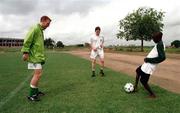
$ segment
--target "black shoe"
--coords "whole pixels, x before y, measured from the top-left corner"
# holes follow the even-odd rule
[[[137,86],[135,84],[134,88],[133,92],[132,90],[133,93],[138,92]]]
[[[90,77],[95,77],[95,71],[92,71],[92,76]]]
[[[42,92],[40,90],[37,95],[38,96],[44,96],[46,94]]]
[[[30,96],[26,97],[29,99],[27,100],[34,101],[40,101],[39,97],[36,95],[32,95],[34,96]]]
[[[102,69],[100,72],[101,77],[104,77],[105,75]]]

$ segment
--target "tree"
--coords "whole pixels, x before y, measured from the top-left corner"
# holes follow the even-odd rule
[[[158,31],[162,31],[164,24],[162,23],[164,15],[164,12],[155,10],[156,9],[143,7],[135,11],[132,12],[134,13],[129,14],[123,19],[119,21],[119,31],[117,35],[117,38],[124,39],[128,40],[126,41],[133,40],[141,40],[141,51],[143,51],[143,41],[151,41],[152,39],[152,35],[153,33]]]
[[[55,41],[53,39],[49,38],[44,40],[44,44],[46,48],[53,48],[55,44]]]
[[[84,44],[78,44],[75,46],[80,47],[84,47]]]
[[[60,48],[64,48],[64,43],[63,45],[62,41],[58,41],[56,44],[57,47]]]
[[[86,47],[90,47],[90,44],[86,42],[84,45]]]
[[[176,40],[172,42],[171,41],[171,46],[173,46],[177,48],[179,48],[180,46],[180,40]]]

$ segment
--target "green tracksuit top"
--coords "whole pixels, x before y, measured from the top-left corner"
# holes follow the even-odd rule
[[[30,54],[29,55],[29,59],[26,61],[33,63],[45,63],[44,47],[44,40],[43,29],[40,24],[36,24],[38,25],[33,26],[29,31],[26,36],[24,40],[23,46],[21,50],[21,52],[26,53]]]

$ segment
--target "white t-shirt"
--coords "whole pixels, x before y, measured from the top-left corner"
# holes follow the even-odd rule
[[[100,46],[103,45],[104,41],[104,37],[102,35],[96,36],[95,34],[91,36],[90,43],[91,44],[93,48],[99,49],[103,49],[102,50],[104,49]]]
[[[151,74],[155,71],[157,64],[147,63],[145,61],[141,67],[141,69],[144,73],[148,74]],[[153,58],[158,57],[157,45],[154,46],[154,47],[147,56],[147,58]],[[165,50],[165,46],[164,44],[164,48]]]

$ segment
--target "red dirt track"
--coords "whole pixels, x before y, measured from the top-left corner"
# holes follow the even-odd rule
[[[163,63],[159,64],[156,70],[150,79],[150,82],[159,86],[170,91],[180,94],[180,59],[179,59],[167,58]],[[121,72],[126,73],[131,76],[135,77],[135,71],[137,67],[143,63],[143,60],[145,56],[139,55],[132,55],[116,53],[105,53],[105,66],[114,70],[117,71]],[[68,52],[68,53],[90,60],[89,56],[90,52],[88,51],[82,51],[78,50],[76,51],[72,51]],[[180,54],[179,57],[180,58]]]

